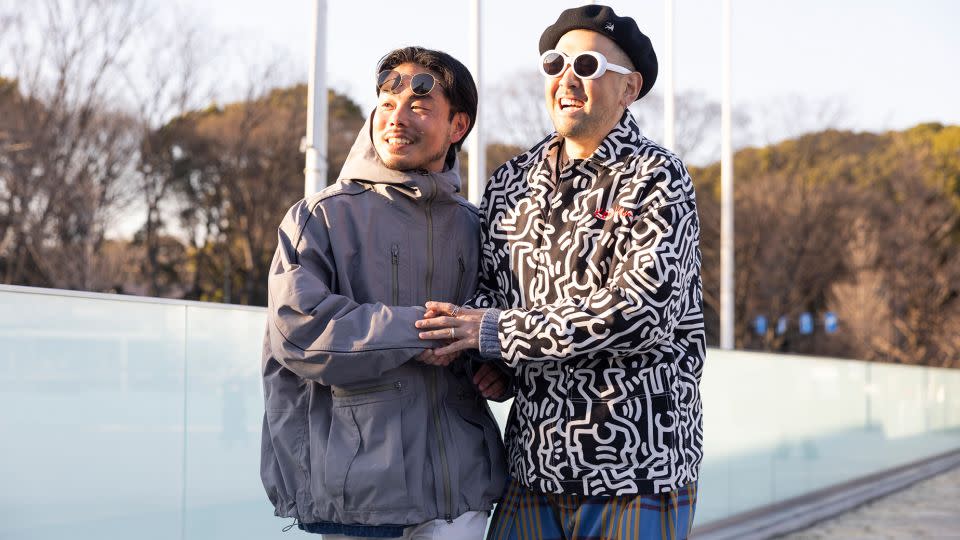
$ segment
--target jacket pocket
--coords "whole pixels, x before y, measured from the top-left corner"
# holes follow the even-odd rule
[[[396,243],[391,246],[391,297],[393,306],[399,305],[399,247]]]
[[[345,387],[335,386],[331,387],[331,392],[332,396],[340,398],[362,396],[370,394],[375,394],[392,390],[399,392],[403,391],[403,386],[402,381],[398,380],[391,383],[378,384],[374,385],[350,387]],[[385,394],[384,397],[391,399],[389,394]]]
[[[568,401],[568,414],[566,428],[570,466],[576,471],[603,470],[620,470],[642,468],[646,470],[656,469],[668,465],[670,454],[675,445],[678,417],[670,393],[620,396],[605,399],[573,398]]]
[[[492,466],[484,428],[474,411],[460,407],[453,407],[456,413],[450,424],[450,437],[449,446],[455,449],[457,464],[457,480],[459,485],[458,494],[459,502],[458,506],[461,511],[464,507],[477,509],[491,481],[491,470]]]
[[[387,384],[345,388],[332,386],[333,404],[333,416],[330,430],[324,483],[326,489],[344,511],[377,511],[406,509],[411,505],[406,484],[406,466],[404,454],[402,414],[406,389],[400,381]]]
[[[499,497],[505,486],[507,477],[502,438],[491,416],[485,410],[485,404],[475,402],[462,404],[455,407],[458,419],[451,427],[453,439],[451,443],[456,450],[459,463],[459,496],[462,511],[464,506],[469,509],[484,509],[484,503],[488,504]]]

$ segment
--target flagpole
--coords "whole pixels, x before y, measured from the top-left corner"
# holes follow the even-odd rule
[[[480,105],[477,114],[476,123],[469,137],[468,146],[468,199],[475,204],[479,204],[486,180],[485,174],[486,152],[483,130],[484,124],[480,120],[482,107],[484,102],[483,92],[482,59],[482,33],[481,0],[471,0],[470,23],[471,66],[477,87]]]
[[[734,226],[734,176],[732,140],[732,96],[731,81],[732,77],[731,14],[731,0],[723,0],[722,21],[722,88],[721,125],[721,276],[720,348],[730,350],[735,347],[735,318],[734,303],[735,299],[734,278],[735,261]]]
[[[305,152],[305,175],[304,196],[308,197],[325,187],[327,172],[327,135],[328,111],[326,65],[327,0],[314,0],[314,24],[311,38],[312,52],[308,82],[307,133],[302,145]]]

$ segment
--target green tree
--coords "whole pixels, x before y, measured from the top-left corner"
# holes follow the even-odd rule
[[[300,152],[300,142],[306,127],[306,85],[272,90],[258,98],[188,113],[174,119],[151,134],[144,157],[149,169],[169,176],[170,196],[176,200],[180,227],[184,232],[189,262],[183,270],[186,297],[194,299],[263,305],[266,301],[266,274],[276,242],[276,228],[286,211],[303,193],[303,156]],[[357,105],[344,96],[331,92],[329,122],[329,178],[335,180],[364,120]]]
[[[960,366],[960,348],[956,337],[960,329],[960,208],[956,191],[960,174],[960,127],[925,124],[905,131],[876,134],[830,130],[803,136],[768,147],[743,149],[735,155],[736,298],[735,299],[737,347],[831,355],[897,362]],[[718,329],[719,271],[719,165],[691,169],[697,186],[703,229],[704,279],[709,338],[715,343]],[[797,316],[806,311],[821,317],[828,310],[840,314],[841,332],[828,336],[819,325],[811,337],[798,333]],[[758,337],[750,324],[758,314],[774,320],[782,314],[791,318],[790,331],[780,336],[772,329]]]

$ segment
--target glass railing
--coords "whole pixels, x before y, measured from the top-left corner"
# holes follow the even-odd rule
[[[705,456],[701,472],[697,523],[701,524],[960,448],[960,370],[953,370],[809,357],[709,350],[702,382],[705,434]]]
[[[0,286],[0,489],[0,538],[23,539],[196,539],[281,538],[281,528],[291,522],[274,517],[258,478],[262,398],[259,371],[264,323],[264,309]],[[779,355],[709,350],[702,385],[706,428],[697,525],[960,447],[960,371]],[[499,421],[504,422],[508,405],[494,406]]]
[[[280,538],[284,521],[274,517],[259,480],[259,437],[263,406],[258,366],[264,326],[264,309],[5,287],[0,288],[0,459],[0,539],[199,539]]]

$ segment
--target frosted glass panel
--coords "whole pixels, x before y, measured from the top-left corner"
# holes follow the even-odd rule
[[[260,429],[263,409],[259,369],[265,318],[263,309],[0,286],[0,497],[0,539],[195,539],[280,538],[289,520],[274,517],[259,480]],[[706,457],[701,471],[698,525],[872,473],[960,448],[960,371],[781,355],[710,350],[703,379]],[[491,405],[499,422],[505,425],[510,403]]]
[[[956,396],[960,385],[960,371],[796,356],[709,350],[702,386],[705,421],[705,457],[701,474],[698,525],[887,469],[960,448],[960,402]]]
[[[128,537],[166,539],[179,537],[182,494],[184,327],[181,306],[65,297],[0,291],[0,416],[0,479],[0,538],[32,539],[42,538],[100,539]]]
[[[260,539],[281,538],[281,529],[293,521],[273,517],[273,510],[263,490],[259,475],[260,451],[260,433],[263,414],[262,386],[260,380],[260,362],[264,323],[263,311],[226,310],[221,307],[191,307],[187,307],[187,384],[186,509],[185,538],[201,540],[252,538]]]
[[[704,524],[870,474],[960,448],[960,370],[953,370],[866,363],[856,361],[709,349],[701,388],[704,405],[705,455],[701,470],[696,525]],[[510,404],[490,404],[496,418],[504,426],[508,415]]]

